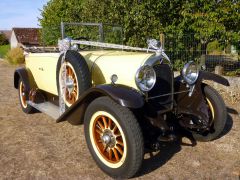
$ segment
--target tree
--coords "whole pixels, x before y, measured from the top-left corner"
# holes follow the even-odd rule
[[[47,5],[43,7],[42,16],[39,20],[43,28],[43,33],[44,35],[48,34],[48,39],[46,41],[51,43],[60,37],[60,22],[99,22],[113,24],[118,24],[123,26],[124,36],[124,43],[133,46],[146,46],[146,38],[159,38],[159,33],[163,32],[167,34],[174,34],[180,38],[184,36],[184,34],[194,34],[194,38],[198,39],[202,44],[202,50],[205,51],[208,43],[219,37],[222,43],[230,43],[223,40],[227,39],[234,44],[239,44],[240,20],[240,15],[239,11],[240,7],[240,2],[237,0],[198,0],[194,1],[184,0],[163,0],[159,1],[151,0],[121,0],[117,1],[111,0],[104,0],[100,1],[96,0],[50,0]],[[76,29],[70,27],[68,30],[71,36],[78,34]],[[192,48],[181,43],[178,48]],[[84,30],[80,31],[83,35]],[[85,33],[90,31],[85,30]]]
[[[240,24],[240,17],[239,13],[240,3],[239,1],[231,0],[199,0],[195,2],[188,2],[183,4],[182,9],[180,13],[182,17],[182,22],[177,27],[183,27],[185,33],[194,33],[196,38],[200,39],[202,46],[202,50],[205,55],[206,52],[207,44],[217,39],[221,41],[222,43],[226,43],[225,39],[230,39],[231,43],[236,43],[236,41],[239,41],[240,29],[239,30]]]
[[[9,43],[8,40],[4,34],[0,34],[0,45],[5,45]]]
[[[80,22],[82,18],[82,5],[84,1],[80,0],[67,0],[69,1],[63,0],[50,0],[43,8],[41,12],[41,18],[39,18],[39,21],[42,27],[42,41],[46,44],[56,44],[57,40],[61,38],[61,32],[60,25],[62,21],[65,22]]]

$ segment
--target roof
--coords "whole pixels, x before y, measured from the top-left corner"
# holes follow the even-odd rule
[[[13,28],[13,30],[12,30],[15,34],[19,44],[20,43],[27,45],[39,45],[40,43],[40,29],[38,28]]]
[[[0,34],[4,34],[5,36],[8,40],[9,41],[10,40],[12,31],[10,30],[0,30]]]

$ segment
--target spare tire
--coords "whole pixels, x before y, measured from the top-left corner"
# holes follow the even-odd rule
[[[67,86],[66,91],[64,97],[64,101],[67,107],[69,107],[74,103],[75,103],[82,93],[91,87],[91,77],[89,69],[87,64],[83,56],[81,56],[78,52],[70,50],[66,53],[64,65],[61,65],[61,63],[63,55],[61,55],[58,61],[57,66],[56,79],[57,83],[58,93],[60,96],[60,87],[62,71],[65,64],[66,66],[66,78]]]

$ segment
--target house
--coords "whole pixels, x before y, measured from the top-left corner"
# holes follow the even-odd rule
[[[12,48],[13,48],[24,45],[25,46],[39,46],[40,44],[40,29],[38,28],[14,28],[13,27],[10,41],[11,47]]]

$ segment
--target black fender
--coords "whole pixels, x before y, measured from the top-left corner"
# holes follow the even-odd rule
[[[197,83],[194,88],[193,92],[191,96],[189,96],[189,89],[186,85],[186,83],[184,83],[179,80],[180,78],[179,79],[175,79],[175,86],[174,86],[176,94],[174,96],[175,103],[175,107],[177,114],[184,114],[193,115],[199,118],[200,119],[208,119],[208,108],[205,102],[204,95],[202,89],[205,84],[201,82],[202,83]]]
[[[69,123],[73,125],[77,125],[83,123],[84,115],[88,105],[95,99],[102,96],[107,96],[119,104],[125,107],[130,108],[136,109],[140,108],[144,106],[144,97],[138,92],[132,88],[126,86],[120,85],[104,84],[106,85],[99,85],[95,87],[93,87],[84,92],[78,100],[58,118],[56,122],[68,121]]]
[[[175,92],[182,92],[180,93],[176,93],[174,96],[176,108],[176,111],[181,114],[190,114],[195,116],[199,118],[200,119],[209,119],[208,114],[208,107],[206,103],[205,96],[203,93],[203,88],[207,85],[201,81],[206,80],[210,80],[223,85],[228,86],[230,85],[228,81],[228,80],[221,76],[208,72],[204,71],[200,71],[198,79],[194,86],[194,88],[193,92],[191,96],[189,96],[189,89],[186,84],[186,83],[182,82],[182,80],[181,76],[176,77],[175,80],[174,84]]]
[[[28,74],[28,70],[26,68],[22,67],[21,68],[17,68],[14,73],[14,86],[17,90],[18,89],[18,85],[20,77],[23,81],[27,92],[31,91],[30,90],[30,84]]]
[[[221,76],[210,72],[205,71],[201,71],[199,72],[199,76],[197,82],[197,83],[201,83],[204,80],[211,80],[217,83],[221,84],[225,86],[230,86],[230,85],[227,79]]]

